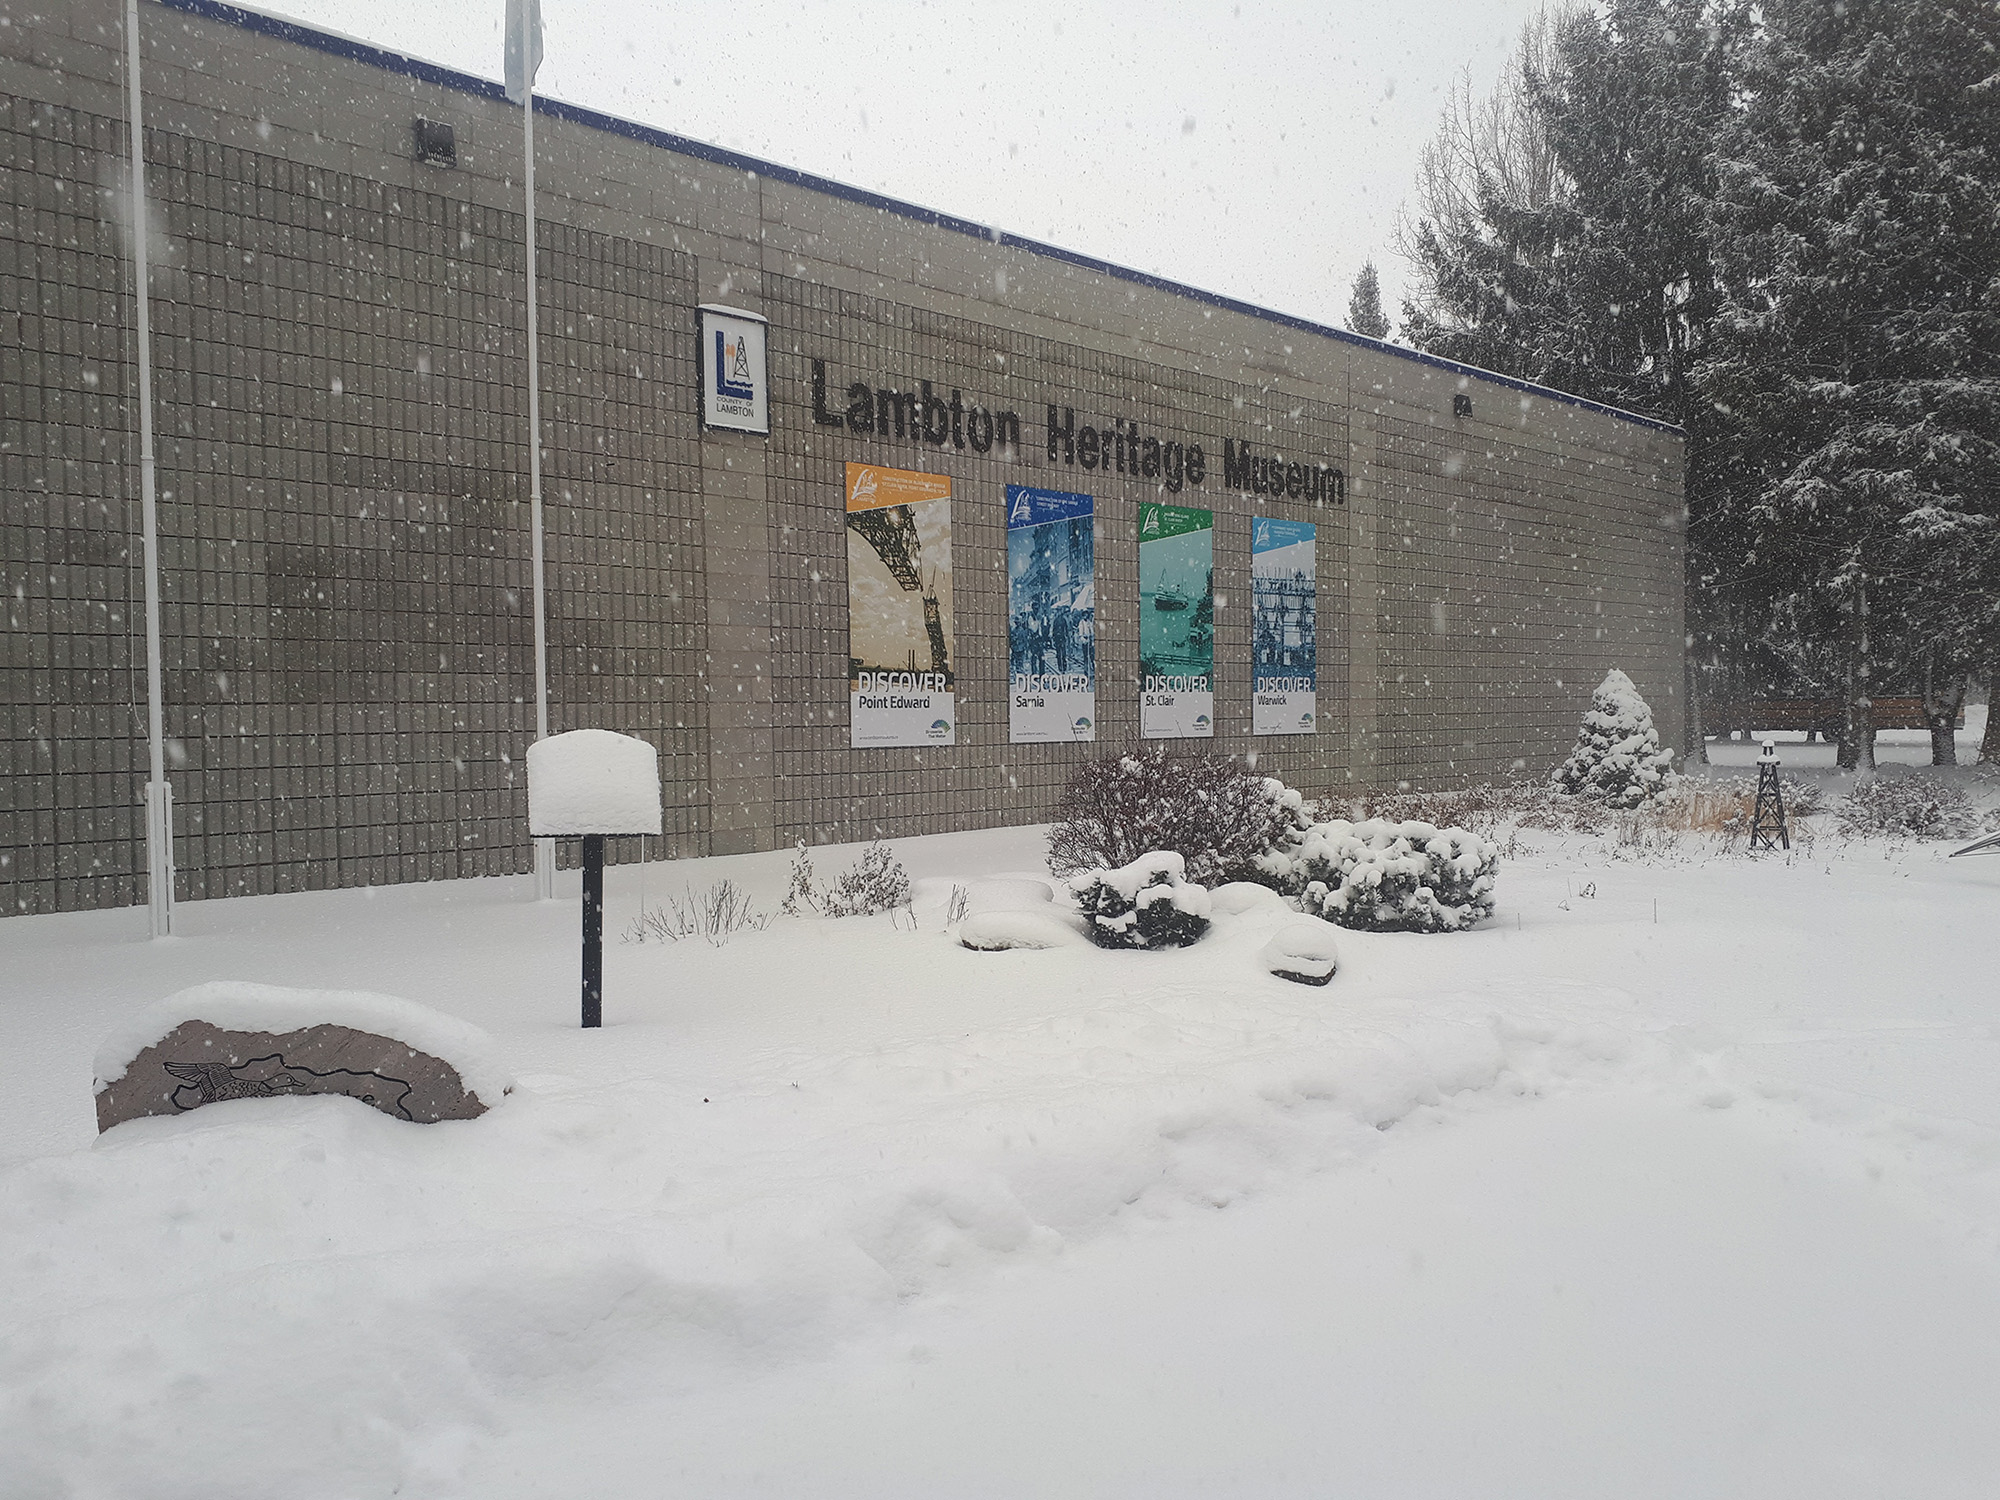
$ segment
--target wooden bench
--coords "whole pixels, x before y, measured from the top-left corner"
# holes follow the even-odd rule
[[[1839,738],[1843,720],[1843,703],[1838,697],[1740,700],[1719,705],[1708,711],[1711,731],[1725,737],[1740,729],[1750,739],[1759,731],[1805,731],[1809,741],[1820,735],[1833,742]],[[1887,696],[1873,699],[1870,715],[1874,729],[1928,729],[1921,696]],[[1966,721],[1962,707],[1953,727],[1963,729]]]

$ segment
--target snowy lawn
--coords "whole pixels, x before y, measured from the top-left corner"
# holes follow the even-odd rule
[[[139,912],[0,922],[12,1084],[0,1104],[0,1494],[25,1497],[894,1496],[1987,1496],[2000,1467],[2000,1153],[2000,860],[1819,836],[1810,857],[1714,857],[1699,839],[1635,860],[1603,840],[1535,835],[1502,865],[1497,918],[1464,935],[1339,934],[1340,972],[1325,989],[1272,978],[1259,954],[1295,912],[1222,912],[1197,946],[1172,952],[965,951],[943,931],[954,883],[1044,872],[1036,829],[905,841],[918,918],[778,919],[721,947],[617,943],[638,908],[640,871],[610,871],[605,1029],[576,1030],[576,897],[537,907],[517,880],[189,904],[176,940],[148,944]],[[143,1003],[212,979],[386,991],[488,1027],[522,1087],[482,1120],[413,1127],[341,1099],[242,1101],[94,1135],[89,1062],[101,1038]],[[647,870],[653,897],[729,877],[774,907],[789,860],[768,854]],[[814,851],[825,876],[859,852]]]

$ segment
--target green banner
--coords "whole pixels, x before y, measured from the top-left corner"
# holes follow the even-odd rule
[[[1146,503],[1140,507],[1139,569],[1140,612],[1141,735],[1146,738],[1212,737],[1213,733],[1213,513],[1207,510]]]
[[[1148,541],[1173,537],[1194,531],[1211,530],[1213,526],[1213,511],[1161,504],[1142,504],[1140,508],[1140,540],[1142,545]]]

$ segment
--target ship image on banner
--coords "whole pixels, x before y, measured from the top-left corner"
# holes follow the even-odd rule
[[[1141,616],[1139,633],[1142,738],[1206,738],[1214,735],[1213,648],[1214,620],[1213,563],[1213,512],[1161,504],[1140,505],[1139,567]]]
[[[1007,553],[1009,596],[1009,664],[1010,742],[1017,743],[1095,740],[1094,497],[1011,484],[1007,489]]]
[[[956,744],[955,677],[952,595],[951,480],[946,477],[849,462],[845,467],[849,610],[849,689],[853,748]]]
[[[1310,734],[1316,731],[1316,527],[1312,524],[1259,516],[1253,521],[1251,574],[1253,611],[1252,653],[1253,733],[1260,735]]]

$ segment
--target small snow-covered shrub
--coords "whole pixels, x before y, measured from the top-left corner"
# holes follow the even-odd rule
[[[1300,794],[1223,756],[1183,755],[1157,746],[1114,755],[1079,766],[1061,797],[1049,836],[1049,868],[1060,877],[1124,867],[1148,852],[1171,851],[1183,857],[1187,879],[1206,885],[1257,877],[1258,859],[1303,829],[1308,822]]]
[[[1439,828],[1429,822],[1372,820],[1358,823],[1336,820],[1311,827],[1294,851],[1267,859],[1266,873],[1284,888],[1298,892],[1302,910],[1345,927],[1362,930],[1405,930],[1430,933],[1461,930],[1493,914],[1499,850],[1492,841],[1462,828]]]
[[[794,858],[790,868],[788,891],[779,909],[783,915],[797,917],[808,911],[818,912],[823,893],[818,886],[813,864],[805,841],[801,839],[796,842]]]
[[[1935,776],[1915,776],[1863,780],[1835,809],[1841,832],[1850,837],[1880,836],[1925,839],[1960,838],[1980,831],[1980,820],[1963,788]]]
[[[779,911],[786,915],[799,916],[809,910],[830,917],[880,914],[909,907],[913,891],[905,868],[878,838],[867,845],[858,867],[839,876],[830,887],[819,887],[810,856],[803,839],[796,847],[788,891]]]
[[[1568,794],[1600,798],[1613,808],[1630,809],[1658,795],[1673,780],[1672,751],[1662,747],[1648,706],[1626,673],[1613,668],[1595,691],[1570,758],[1551,775],[1551,785]]]
[[[1067,885],[1087,923],[1087,934],[1096,945],[1108,948],[1155,948],[1188,946],[1198,940],[1209,927],[1210,906],[1207,889],[1186,879],[1183,856],[1173,851],[1152,851],[1117,869],[1092,869],[1071,877]]]
[[[912,890],[906,870],[880,839],[868,843],[857,868],[841,875],[826,893],[822,908],[828,916],[870,915],[907,907],[911,902]]]

